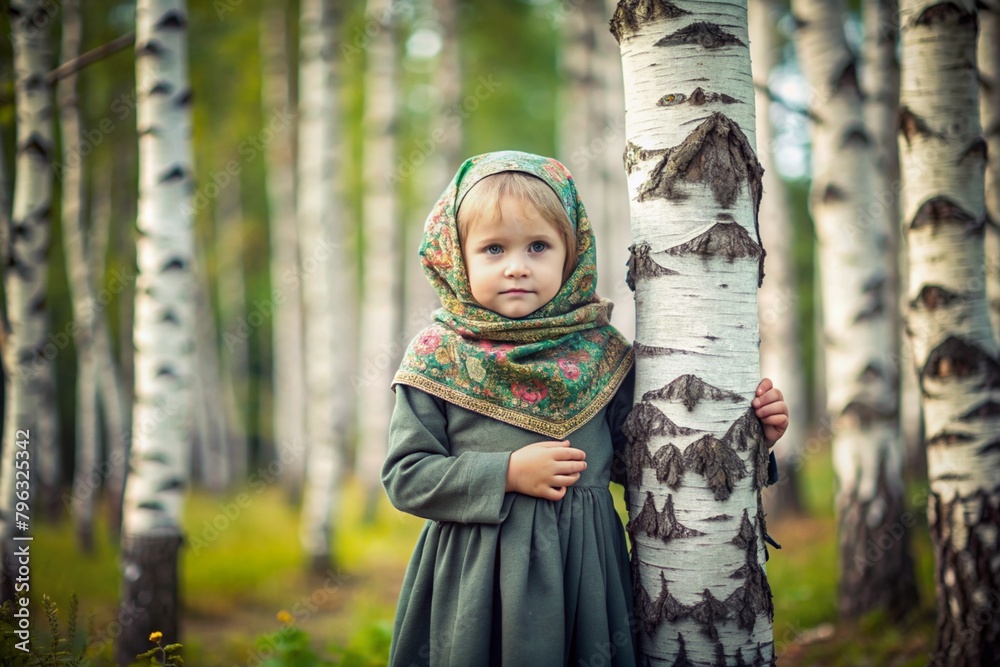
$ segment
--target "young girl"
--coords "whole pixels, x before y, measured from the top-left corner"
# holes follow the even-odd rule
[[[421,251],[424,270],[443,302],[434,322],[412,341],[393,382],[396,400],[382,480],[389,498],[398,509],[429,519],[417,543],[400,592],[389,665],[480,666],[635,665],[636,655],[631,583],[624,531],[609,492],[613,457],[622,455],[626,443],[620,429],[633,403],[632,347],[609,322],[610,303],[596,298],[596,251],[592,229],[569,172],[557,160],[506,150],[470,158],[461,167],[427,219]],[[787,410],[779,392],[763,380],[754,402],[770,442],[777,439],[787,426]]]

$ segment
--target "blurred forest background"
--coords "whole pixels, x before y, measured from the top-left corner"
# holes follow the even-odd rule
[[[343,442],[340,491],[333,501],[330,554],[310,552],[301,538],[306,464],[275,418],[275,304],[286,287],[310,282],[308,273],[286,281],[274,266],[275,231],[295,226],[294,212],[274,206],[268,166],[301,164],[296,102],[309,92],[300,76],[301,3],[260,0],[189,0],[189,62],[195,190],[193,216],[201,308],[198,362],[198,429],[182,520],[186,541],[180,553],[181,640],[188,665],[255,665],[282,651],[272,633],[290,616],[312,650],[337,664],[383,664],[402,573],[423,521],[399,513],[373,493],[358,446],[366,427],[352,420]],[[324,306],[358,327],[371,256],[365,226],[367,114],[383,109],[396,142],[390,166],[401,232],[402,282],[395,288],[405,307],[399,336],[382,349],[355,352],[353,373],[335,378],[340,388],[357,390],[395,364],[406,342],[428,320],[429,296],[417,259],[420,232],[429,208],[463,158],[492,150],[517,149],[558,157],[575,173],[586,204],[598,170],[621,182],[624,118],[614,110],[614,76],[580,98],[577,48],[592,39],[590,55],[620,72],[619,48],[607,29],[610,5],[591,14],[582,0],[406,0],[393,4],[393,94],[388,102],[373,96],[368,47],[383,35],[368,5],[359,0],[342,0],[334,44],[337,171],[330,187],[345,240],[340,248],[353,292],[345,302],[332,297]],[[798,282],[787,287],[789,317],[799,325],[805,391],[791,420],[809,426],[796,445],[806,451],[797,479],[801,508],[769,521],[769,531],[783,546],[766,565],[775,601],[775,651],[783,664],[926,665],[933,638],[933,563],[926,519],[926,475],[920,450],[906,462],[907,495],[921,602],[903,622],[890,623],[880,611],[847,621],[837,614],[835,494],[817,329],[814,232],[807,208],[810,151],[805,85],[792,39],[794,22],[786,2],[750,3],[771,16],[774,65],[754,78],[768,83],[776,102],[770,105],[774,164],[793,231],[789,250]],[[46,641],[40,594],[51,596],[65,622],[72,594],[78,597],[82,628],[92,614],[91,659],[109,663],[120,622],[119,528],[106,473],[95,476],[93,520],[73,519],[81,500],[79,361],[69,328],[74,312],[60,204],[60,180],[55,180],[46,304],[50,310],[58,420],[58,495],[34,502],[32,585],[36,642]],[[131,406],[137,198],[136,61],[127,37],[122,47],[87,64],[78,71],[84,221],[95,293],[110,295],[99,315],[106,321],[126,405]],[[626,236],[598,240],[611,261],[598,290],[616,301],[614,321],[631,339],[631,294],[624,286],[628,216],[627,193],[606,188],[596,215],[624,228]],[[90,0],[82,6],[82,53],[112,43],[135,30],[134,3]],[[15,129],[12,41],[0,39],[0,125],[7,192],[13,192]],[[852,47],[859,52],[864,35],[860,2],[850,2],[844,30]],[[573,126],[581,99],[604,104],[601,117]],[[109,426],[99,426],[96,469],[111,458]],[[61,17],[56,11],[50,26],[54,53],[59,54]],[[287,69],[267,72],[269,47]],[[449,48],[455,48],[458,68],[442,71]],[[6,11],[0,18],[4,35],[11,33]],[[269,92],[275,81],[287,83],[287,91]],[[228,445],[220,454],[208,442],[216,439]],[[82,652],[83,630],[72,642]]]

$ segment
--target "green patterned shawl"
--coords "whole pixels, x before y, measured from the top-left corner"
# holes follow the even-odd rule
[[[592,228],[569,171],[556,160],[518,151],[502,151],[473,157],[464,162],[426,220],[420,252],[424,270],[444,306],[433,313],[435,321],[412,340],[391,385],[406,384],[473,411],[560,440],[586,423],[610,401],[632,365],[631,346],[609,322],[610,302],[596,297],[596,247]],[[467,191],[482,178],[502,171],[520,171],[536,176],[552,187],[563,204],[576,233],[576,265],[571,275],[550,303],[524,318],[511,319],[479,306],[472,297],[458,239],[456,212]]]

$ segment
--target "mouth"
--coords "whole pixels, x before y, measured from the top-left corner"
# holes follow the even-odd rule
[[[512,289],[500,293],[503,294],[522,294],[531,293],[527,290],[519,289]]]

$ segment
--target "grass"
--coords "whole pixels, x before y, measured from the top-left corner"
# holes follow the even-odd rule
[[[335,554],[341,573],[318,578],[305,575],[296,512],[278,489],[238,489],[225,499],[198,492],[190,494],[184,515],[188,542],[182,553],[182,639],[186,664],[208,666],[259,665],[268,649],[257,646],[258,638],[279,628],[277,612],[287,610],[320,653],[345,654],[350,647],[359,655],[383,653],[405,567],[424,521],[399,513],[383,501],[374,524],[366,525],[361,520],[362,492],[358,485],[348,484],[343,493]],[[775,606],[774,629],[776,650],[782,665],[924,665],[932,649],[933,625],[932,555],[923,507],[910,508],[920,518],[911,536],[922,603],[904,623],[895,626],[877,612],[854,622],[840,622],[836,612],[836,563],[833,503],[834,480],[827,449],[807,458],[803,487],[812,517],[769,522],[768,530],[784,548],[772,551],[767,570]],[[92,611],[97,635],[106,639],[113,633],[120,578],[117,548],[99,521],[94,556],[78,555],[69,523],[39,526],[35,533],[32,567],[32,591],[49,595],[63,607],[75,591],[84,617]],[[93,664],[110,664],[111,640],[100,645]],[[42,614],[34,614],[38,642],[44,638]],[[385,664],[374,658],[350,664]],[[920,498],[922,489],[913,488],[909,497]]]

